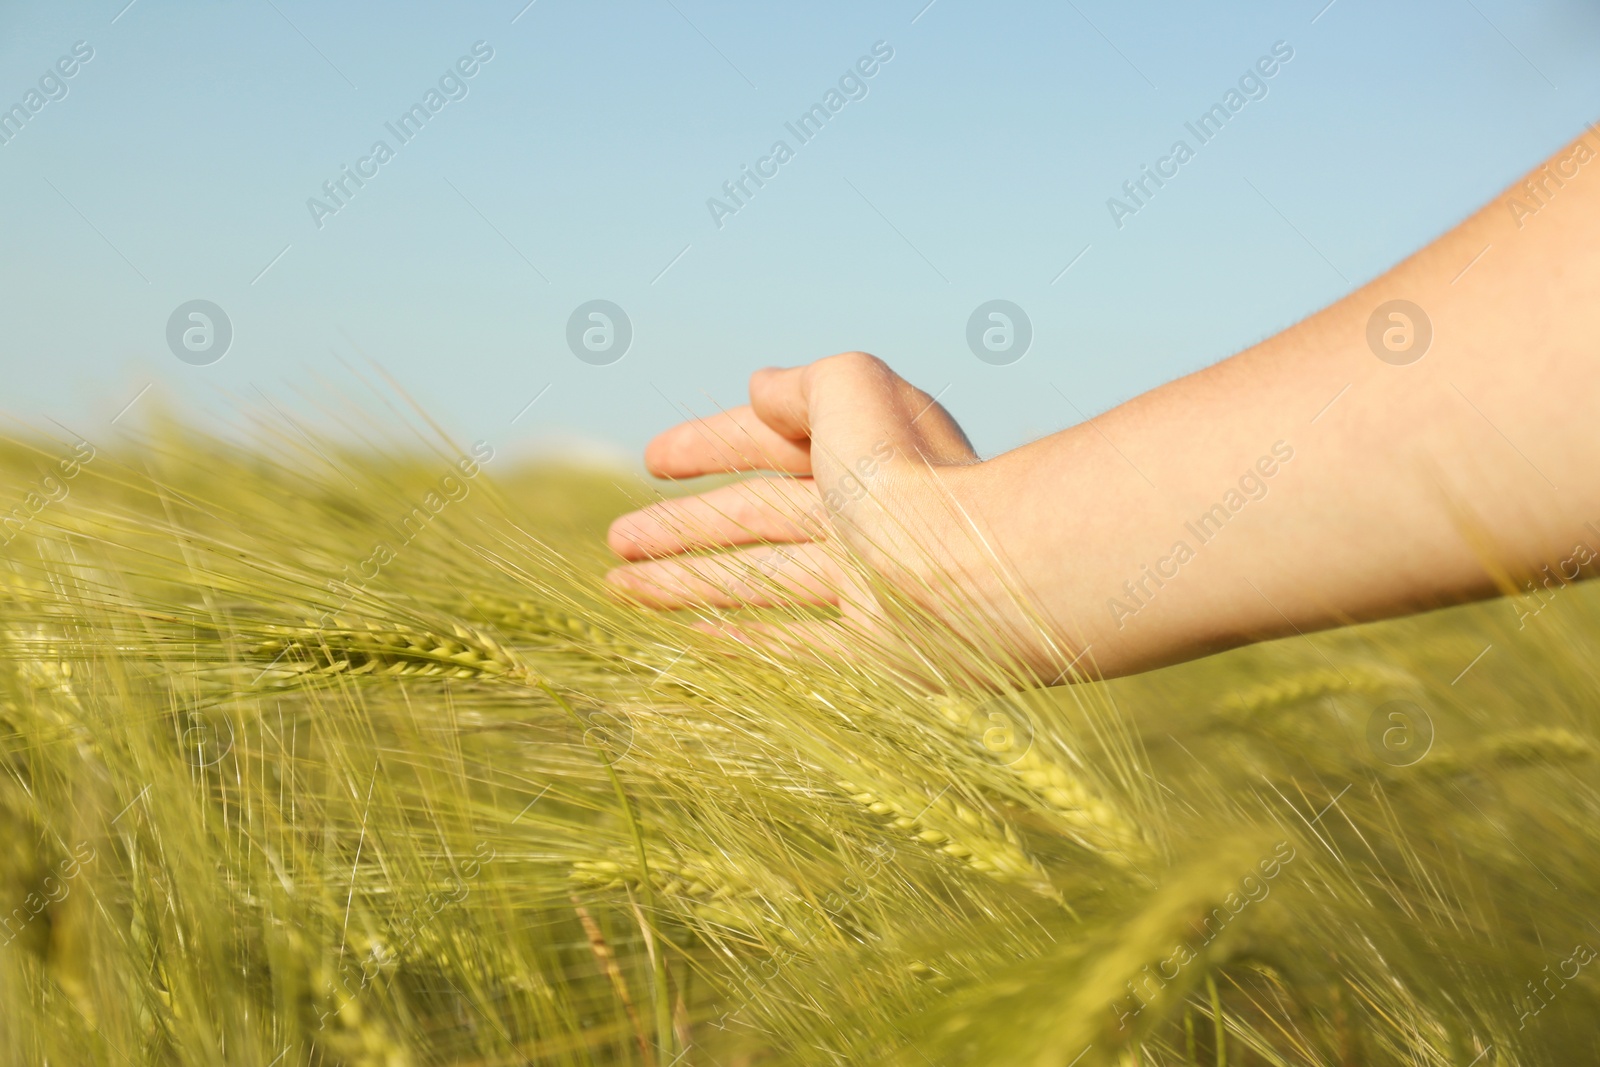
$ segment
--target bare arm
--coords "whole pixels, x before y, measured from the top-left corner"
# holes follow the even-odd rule
[[[753,407],[670,431],[651,446],[655,471],[676,476],[766,465],[815,476],[804,492],[824,495],[879,441],[918,462],[893,466],[873,494],[886,502],[827,509],[836,532],[883,547],[895,539],[870,535],[874,524],[936,526],[935,512],[955,501],[1049,621],[1053,640],[1039,640],[1029,655],[1046,678],[1064,654],[1089,649],[1099,671],[1120,674],[1255,640],[1483,597],[1538,574],[1586,575],[1600,556],[1600,158],[1600,135],[1586,134],[1476,215],[1384,276],[1289,330],[1226,361],[1150,392],[1086,423],[980,464],[942,408],[917,416],[926,397],[865,356],[846,355],[752,381]],[[697,530],[722,525],[713,536],[663,538],[649,529],[680,528],[694,502],[664,505],[618,520],[611,543],[635,563],[615,576],[629,590],[674,590],[650,599],[662,605],[741,602],[706,566],[672,557],[684,548],[748,542],[753,518],[764,540],[826,541],[793,532],[797,501],[746,488],[741,516],[730,527],[717,503],[694,519]],[[1018,625],[1000,587],[979,577],[984,561],[959,558],[968,538],[932,536],[992,615]],[[806,599],[840,600],[796,580]],[[781,464],[749,460],[789,448]]]
[[[1596,138],[1588,135],[1553,157],[1548,167],[1573,176],[1543,180],[1545,206],[1510,192],[1380,279],[1268,341],[1213,367],[1144,395],[1094,421],[997,459],[1008,483],[1048,478],[1054,491],[1024,495],[1023,513],[1007,525],[1024,558],[1052,540],[1078,549],[1038,585],[1047,602],[1073,606],[1103,668],[1115,671],[1179,659],[1246,640],[1389,616],[1495,593],[1494,566],[1521,576],[1600,555],[1600,478],[1600,160],[1593,161]],[[1410,300],[1431,321],[1432,341],[1419,359],[1425,326],[1416,313],[1380,314],[1379,359],[1367,336],[1373,313],[1391,300]],[[1195,552],[1163,586],[1145,576],[1183,542]],[[1067,518],[1045,503],[1084,500]],[[1242,505],[1226,516],[1214,506]],[[1267,495],[1249,499],[1258,481]]]

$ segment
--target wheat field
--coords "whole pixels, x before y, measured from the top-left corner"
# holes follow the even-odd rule
[[[1600,1060],[1600,824],[1596,774],[1600,601],[1583,586],[1263,645],[1127,679],[1017,690],[949,637],[933,677],[912,681],[868,653],[848,662],[738,650],[681,615],[640,612],[604,595],[604,524],[654,490],[611,471],[512,461],[488,443],[452,444],[417,417],[410,435],[306,435],[264,418],[241,445],[163,422],[103,442],[17,430],[0,448],[0,1049],[5,1064],[103,1065],[749,1064],[1202,1065],[1567,1065]]]

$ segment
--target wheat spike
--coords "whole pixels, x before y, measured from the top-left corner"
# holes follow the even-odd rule
[[[457,678],[491,678],[525,682],[528,671],[513,651],[484,633],[456,624],[450,637],[400,624],[358,623],[341,619],[329,628],[268,627],[269,637],[251,646],[251,655],[268,663],[263,673],[285,682],[306,675],[415,675]]]
[[[1530,729],[1505,733],[1488,738],[1464,750],[1439,746],[1418,765],[1424,773],[1437,777],[1467,774],[1479,769],[1555,766],[1585,762],[1594,759],[1600,750],[1593,742],[1564,729],[1538,727]]]
[[[1217,703],[1217,709],[1229,723],[1242,724],[1272,711],[1303,704],[1323,697],[1345,692],[1380,693],[1398,690],[1416,691],[1419,687],[1417,679],[1407,672],[1389,667],[1350,664],[1337,669],[1319,669],[1289,676],[1278,681],[1234,692]]]
[[[835,783],[854,803],[917,843],[960,863],[964,867],[1001,881],[1025,885],[1042,895],[1055,899],[1058,893],[1023,850],[1010,828],[950,796],[946,789],[930,800],[909,790],[897,788],[874,764],[862,757],[860,767],[873,776],[866,785],[850,780],[840,780]]]
[[[792,945],[801,943],[798,936],[763,906],[766,895],[731,870],[705,856],[683,855],[671,857],[661,855],[650,858],[650,873],[653,886],[662,898],[671,899],[684,913],[714,928],[739,932],[751,945],[777,941]],[[636,861],[598,860],[575,860],[567,877],[574,887],[602,891],[636,889],[641,885]],[[792,888],[784,887],[784,896],[793,896]]]
[[[975,713],[972,703],[953,696],[939,696],[930,699],[943,718],[1004,764],[1018,779],[1063,825],[1074,841],[1117,862],[1126,862],[1130,855],[1147,847],[1143,834],[1112,803],[1095,793],[1079,776],[1049,756],[1039,738],[1029,738],[1021,755],[1013,757],[1009,747],[1016,742],[1007,739],[1007,747],[1002,751],[989,743],[986,725]]]

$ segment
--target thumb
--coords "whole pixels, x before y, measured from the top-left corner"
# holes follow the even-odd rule
[[[751,408],[763,422],[784,438],[813,441],[813,464],[850,463],[851,457],[862,456],[886,446],[938,465],[971,463],[977,459],[963,432],[934,398],[906,382],[881,360],[862,352],[850,352],[822,359],[804,367],[760,370],[750,381]]]

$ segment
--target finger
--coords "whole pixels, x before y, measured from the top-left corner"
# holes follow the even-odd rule
[[[816,540],[826,532],[826,510],[811,478],[756,478],[690,497],[664,501],[618,518],[609,529],[608,544],[619,556],[632,561],[668,556],[699,549],[720,548],[759,543],[794,543]]]
[[[657,436],[645,449],[645,462],[648,470],[659,477],[685,478],[715,473],[769,470],[801,474],[810,474],[809,444],[803,440],[791,440],[776,432],[759,418],[748,404],[716,415],[683,423]]]
[[[781,437],[791,440],[807,440],[811,435],[810,390],[808,376],[809,365],[785,368],[768,367],[755,371],[749,381],[752,411],[764,424]]]
[[[835,465],[846,468],[879,448],[940,463],[968,463],[977,459],[963,432],[935,398],[904,381],[882,361],[865,353],[853,352],[829,357],[800,368],[765,369],[753,375],[750,384],[752,411],[779,436],[827,442],[827,454],[812,453],[813,474],[833,475]]]
[[[608,573],[607,580],[621,596],[649,607],[672,610],[691,607],[723,608],[838,605],[844,577],[822,546],[809,544],[765,547],[706,556],[649,561],[622,566]]]

